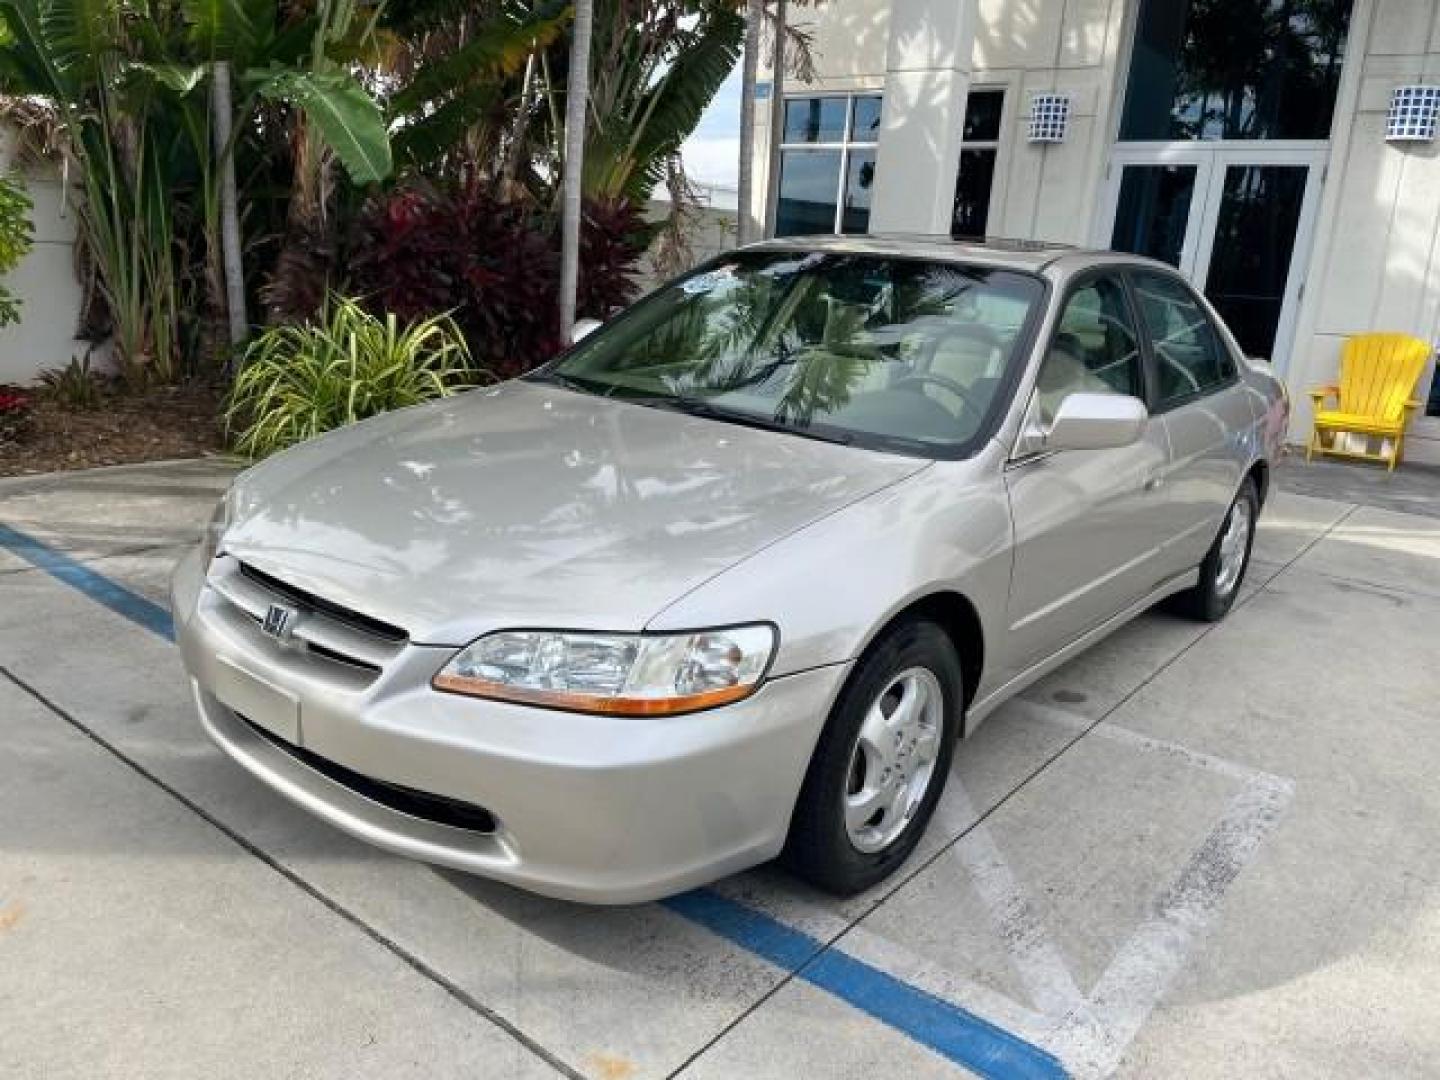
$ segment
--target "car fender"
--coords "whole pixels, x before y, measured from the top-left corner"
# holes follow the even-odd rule
[[[779,628],[780,643],[770,671],[771,678],[854,660],[900,612],[934,593],[958,592],[976,609],[985,643],[998,642],[1008,600],[1012,559],[1011,516],[1001,474],[1003,452],[993,443],[967,461],[943,462],[872,495],[753,554],[658,612],[647,625],[647,631],[661,632],[769,620]]]

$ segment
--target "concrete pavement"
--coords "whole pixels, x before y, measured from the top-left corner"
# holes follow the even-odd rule
[[[930,1076],[1043,1074],[1051,1061],[1073,1076],[1436,1075],[1440,1046],[1429,1003],[1440,976],[1440,746],[1433,729],[1440,689],[1440,520],[1281,490],[1268,507],[1241,605],[1214,628],[1149,613],[991,717],[958,751],[948,793],[926,842],[897,877],[866,896],[836,902],[767,867],[719,883],[697,902],[588,910],[394,858],[347,839],[270,794],[208,745],[191,714],[173,645],[23,557],[0,548],[0,1010],[0,1076],[360,1075],[661,1077]],[[168,567],[207,517],[229,467],[205,461],[0,484],[0,522],[142,598],[162,603]],[[979,1040],[998,1048],[988,1065],[971,1052]]]

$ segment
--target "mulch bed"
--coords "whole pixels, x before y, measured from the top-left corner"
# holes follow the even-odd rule
[[[0,477],[168,459],[197,457],[223,450],[223,438],[218,418],[220,396],[209,386],[196,384],[171,387],[158,387],[139,394],[108,392],[98,408],[88,411],[70,411],[42,397],[37,390],[26,390],[34,406],[28,431],[20,442],[0,439]]]

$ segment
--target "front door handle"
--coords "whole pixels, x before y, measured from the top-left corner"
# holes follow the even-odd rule
[[[1143,489],[1147,493],[1156,491],[1162,487],[1164,483],[1164,479],[1163,475],[1157,473],[1152,475],[1144,482]]]

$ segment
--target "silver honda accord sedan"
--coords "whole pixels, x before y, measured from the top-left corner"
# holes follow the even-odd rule
[[[723,256],[645,298],[530,376],[359,423],[269,459],[239,476],[172,583],[177,632],[202,724],[227,754],[274,789],[343,830],[387,849],[559,897],[607,904],[655,899],[780,856],[802,877],[840,894],[881,881],[913,851],[942,793],[957,743],[1002,701],[1160,600],[1199,619],[1221,619],[1236,598],[1290,407],[1281,383],[1245,356],[1210,306],[1166,265],[1109,253],[904,238],[825,238],[767,242]]]

